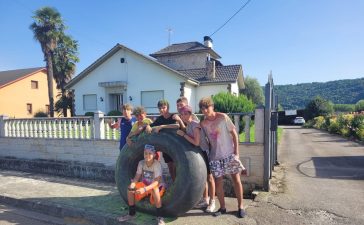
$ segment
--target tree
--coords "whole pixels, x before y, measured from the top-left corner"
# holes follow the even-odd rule
[[[50,117],[54,117],[54,104],[53,81],[53,66],[52,62],[53,52],[57,44],[57,40],[59,33],[64,30],[64,26],[63,21],[60,14],[56,9],[48,7],[44,7],[35,11],[35,15],[32,17],[35,21],[30,25],[30,29],[33,31],[34,37],[40,43],[42,51],[44,55],[44,61],[46,62],[47,74],[48,93],[49,101],[50,113]]]
[[[359,112],[362,111],[364,111],[364,98],[363,100],[359,100],[355,105],[355,110]]]
[[[63,116],[67,117],[67,110],[72,108],[72,95],[65,90],[65,86],[72,77],[73,74],[75,73],[76,65],[75,63],[79,62],[79,59],[77,55],[78,43],[70,37],[61,32],[58,39],[57,46],[54,50],[53,58],[54,78],[57,84],[57,88],[61,90],[61,98],[57,101],[56,106],[56,111],[62,112]],[[71,116],[73,116],[72,113],[71,109]]]
[[[215,110],[219,112],[230,113],[234,113],[253,112],[255,108],[255,107],[254,103],[244,95],[242,95],[236,96],[229,93],[223,92],[221,92],[216,95],[213,96],[214,106]]]
[[[264,97],[262,88],[256,78],[252,78],[248,76],[244,78],[245,89],[244,89],[240,92],[245,95],[250,99],[257,105],[263,105],[264,103]]]
[[[333,103],[327,100],[326,100],[319,96],[316,96],[315,98],[308,103],[305,109],[305,117],[309,120],[314,118],[318,116],[326,116],[332,114],[334,111],[333,107]]]

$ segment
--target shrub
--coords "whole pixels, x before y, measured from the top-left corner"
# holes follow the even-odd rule
[[[334,104],[333,107],[334,107],[334,111],[337,112],[351,112],[355,111],[355,105],[353,104]]]
[[[47,113],[42,111],[39,111],[35,113],[34,116],[35,117],[48,117],[48,114]]]
[[[255,104],[244,95],[242,95],[236,96],[226,92],[221,92],[211,98],[213,98],[215,111],[219,112],[230,113],[237,113],[250,112],[254,111],[255,107]]]
[[[336,118],[330,118],[329,120],[328,131],[331,133],[335,134],[339,134],[340,128]]]
[[[350,125],[352,135],[356,138],[360,140],[364,140],[364,115],[355,115],[351,121],[351,127]]]
[[[121,112],[117,110],[113,110],[109,112],[108,111],[107,116],[122,116],[122,112]]]
[[[305,109],[305,118],[307,118],[309,120],[316,117],[321,116],[327,116],[333,113],[333,103],[318,96],[316,97],[308,103]]]
[[[364,111],[364,98],[363,100],[359,100],[355,105],[355,110],[359,112],[362,111]]]
[[[325,123],[326,122],[325,117],[321,116],[317,116],[319,117],[316,117],[312,120],[314,120],[313,127],[319,129],[324,129]]]
[[[87,112],[86,111],[85,116],[94,116],[94,112]]]
[[[353,115],[349,114],[343,115],[345,114],[339,114],[338,118],[337,116],[337,121],[339,126],[340,132],[340,134],[346,137],[349,137],[351,134],[350,128],[351,124],[351,120],[353,119]]]

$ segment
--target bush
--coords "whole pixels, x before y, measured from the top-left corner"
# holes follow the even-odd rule
[[[312,120],[314,120],[313,127],[319,129],[324,129],[325,124],[326,122],[325,117],[321,116],[317,116],[319,117],[316,117]]]
[[[327,116],[333,113],[333,111],[334,111],[332,102],[328,101],[318,96],[316,97],[308,103],[305,109],[305,118],[307,118],[309,120],[316,117],[321,116]]]
[[[255,104],[244,95],[242,95],[236,96],[226,92],[221,92],[212,97],[214,104],[215,111],[219,112],[228,113],[238,113],[249,112],[253,112],[255,108]]]
[[[355,115],[351,121],[351,127],[350,125],[352,135],[356,138],[360,140],[364,140],[364,115]]]
[[[340,134],[340,127],[338,123],[336,118],[332,118],[330,119],[329,120],[328,131],[331,133],[336,134]]]
[[[86,111],[85,116],[94,116],[94,112],[87,112]]]
[[[355,104],[334,104],[333,107],[335,112],[351,112],[355,111]]]
[[[359,112],[364,111],[364,98],[363,100],[359,100],[355,105],[355,110]]]
[[[42,111],[39,111],[35,113],[34,116],[35,117],[48,117],[48,114],[47,113]]]
[[[351,120],[353,119],[353,115],[349,114],[343,115],[345,114],[340,114],[337,118],[338,126],[339,124],[340,134],[346,137],[349,137],[351,134],[350,128],[351,124]]]
[[[122,112],[121,112],[117,110],[113,110],[109,112],[108,111],[107,116],[122,116]]]

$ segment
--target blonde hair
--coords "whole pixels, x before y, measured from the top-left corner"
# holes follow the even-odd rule
[[[133,109],[132,105],[127,103],[125,104],[123,104],[122,109],[124,110],[128,110],[132,111]]]
[[[214,106],[214,103],[211,97],[203,97],[199,102],[199,107],[200,109],[204,108],[208,108],[210,106]]]
[[[136,116],[137,115],[146,114],[146,111],[144,107],[140,106],[138,107],[137,107],[133,110],[133,114]]]

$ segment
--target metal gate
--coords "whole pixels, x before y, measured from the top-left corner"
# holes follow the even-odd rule
[[[269,179],[271,179],[273,170],[275,165],[278,165],[277,147],[278,137],[277,133],[278,123],[278,96],[274,92],[274,86],[273,81],[272,72],[270,72],[267,83],[265,86],[265,109],[264,114],[265,112],[264,123],[264,182],[263,186],[264,190],[268,191],[270,190]]]

